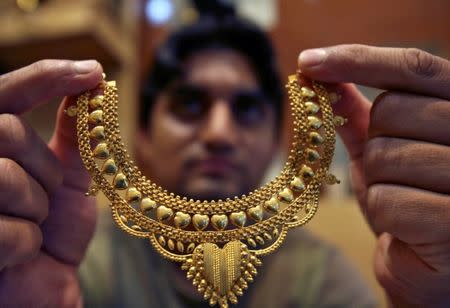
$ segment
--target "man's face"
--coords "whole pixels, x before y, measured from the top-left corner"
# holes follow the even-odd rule
[[[190,198],[207,200],[216,199],[226,199],[249,192],[258,186],[277,148],[275,113],[273,107],[263,96],[255,75],[247,60],[236,52],[223,50],[217,51],[210,50],[194,54],[185,61],[186,75],[172,85],[157,98],[149,119],[149,127],[144,131],[140,131],[136,143],[136,157],[140,166],[147,177],[167,190]]]

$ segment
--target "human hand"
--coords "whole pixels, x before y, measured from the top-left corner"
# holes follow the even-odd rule
[[[337,129],[350,155],[352,184],[361,208],[378,239],[374,262],[376,276],[395,306],[450,306],[450,62],[417,49],[379,48],[360,45],[343,45],[321,49],[305,51],[299,55],[299,67],[303,74],[313,79],[337,84],[336,89],[343,97],[334,107],[335,113],[349,119],[348,123]],[[377,97],[373,105],[352,85],[346,83],[352,83],[384,89],[384,93]]]
[[[52,138],[48,146],[23,119],[21,114],[52,98],[78,94],[84,90],[95,87],[102,79],[102,69],[99,63],[95,61],[78,62],[55,60],[44,60],[10,73],[0,76],[0,276],[0,307],[70,307],[81,306],[82,300],[77,277],[77,268],[82,259],[95,227],[96,212],[93,202],[84,196],[89,184],[89,177],[82,166],[77,147],[75,119],[64,116],[63,110],[72,103],[70,98],[65,98],[58,111],[56,127]]]

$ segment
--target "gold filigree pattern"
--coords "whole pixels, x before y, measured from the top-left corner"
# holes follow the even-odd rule
[[[77,131],[81,157],[94,182],[86,195],[95,195],[100,189],[111,202],[113,218],[119,227],[131,235],[149,239],[154,248],[164,257],[172,261],[181,262],[187,276],[210,303],[224,308],[230,303],[234,304],[257,274],[256,268],[262,264],[258,257],[272,253],[281,245],[290,228],[301,226],[310,220],[317,211],[321,183],[333,184],[339,181],[328,171],[334,151],[335,126],[345,124],[347,120],[332,113],[330,97],[324,86],[314,81],[303,81],[301,86],[299,75],[289,76],[287,85],[292,113],[294,132],[291,151],[286,163],[279,176],[257,190],[233,199],[206,201],[188,199],[166,191],[142,175],[129,156],[121,140],[118,119],[118,97],[115,82],[103,82],[93,91],[88,91],[78,97],[76,111],[72,105],[66,115],[77,116]]]

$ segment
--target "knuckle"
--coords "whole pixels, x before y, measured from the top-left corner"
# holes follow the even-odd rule
[[[441,68],[439,62],[436,57],[422,50],[415,48],[408,48],[403,50],[403,59],[405,64],[408,71],[422,78],[431,78],[436,76],[440,74]]]
[[[386,158],[386,152],[390,145],[390,141],[389,138],[383,137],[376,137],[369,140],[366,145],[364,151],[364,166],[366,178],[370,184],[371,179],[378,170],[380,163],[383,164]]]
[[[6,158],[0,158],[0,191],[3,193],[1,194],[11,192],[7,195],[20,195],[21,191],[20,186],[21,178],[24,172],[18,164],[14,161],[10,159]]]
[[[28,137],[28,128],[23,120],[18,116],[11,114],[0,114],[0,143],[4,151],[9,152],[15,153],[21,150],[24,150],[25,142]]]

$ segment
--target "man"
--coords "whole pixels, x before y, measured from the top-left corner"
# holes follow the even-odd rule
[[[344,45],[301,52],[298,66],[307,77],[335,84],[329,89],[341,93],[342,98],[336,105],[336,113],[349,118],[350,122],[339,130],[350,155],[354,189],[366,217],[379,239],[375,259],[375,273],[395,306],[445,306],[449,304],[450,206],[450,138],[450,61],[413,49],[391,49],[352,45]],[[84,197],[89,181],[78,157],[74,120],[64,116],[62,110],[74,102],[67,98],[59,110],[55,135],[47,146],[18,115],[53,96],[74,95],[96,86],[101,79],[101,67],[96,61],[78,62],[52,60],[41,62],[3,76],[0,80],[0,165],[5,171],[0,173],[1,200],[0,264],[2,269],[0,284],[0,303],[5,306],[46,306],[55,307],[78,306],[83,302],[77,271],[93,233],[96,216],[93,201]],[[165,188],[181,194],[209,199],[254,189],[276,146],[276,104],[264,88],[258,69],[246,55],[229,46],[208,46],[182,58],[184,73],[160,90],[138,135],[137,160],[143,169]],[[342,273],[335,275],[330,271],[349,268],[333,252],[302,232],[297,232],[283,248],[265,261],[265,268],[246,297],[242,298],[242,305],[257,305],[259,296],[265,300],[259,306],[274,307],[372,304],[372,298]],[[114,242],[118,249],[111,251],[112,264],[121,264],[114,272],[106,272],[104,277],[114,279],[114,288],[103,290],[102,294],[117,295],[115,304],[134,306],[133,295],[148,296],[157,305],[169,306],[198,305],[197,299],[190,288],[181,282],[179,274],[153,256],[140,254],[144,244],[116,232]],[[387,89],[372,105],[352,86],[343,82],[350,82]],[[239,103],[242,92],[252,98],[252,105]],[[284,280],[274,282],[270,279],[281,274]],[[296,258],[302,251],[309,256],[305,259]],[[335,266],[327,267],[331,260],[338,260]],[[165,145],[155,143],[164,139]],[[172,159],[167,163],[167,152]],[[336,303],[327,302],[335,297]]]

